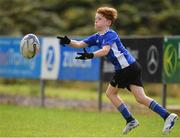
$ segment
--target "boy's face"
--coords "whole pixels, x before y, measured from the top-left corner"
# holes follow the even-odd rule
[[[102,14],[96,13],[95,18],[95,28],[97,31],[101,31],[105,30],[111,25],[111,21],[105,18]]]

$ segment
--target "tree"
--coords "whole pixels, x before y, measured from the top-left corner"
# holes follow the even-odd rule
[[[1,20],[0,25],[0,35],[5,35],[12,36],[23,35],[29,33],[34,33],[38,35],[58,35],[56,34],[80,35],[78,36],[88,35],[95,32],[93,24],[94,24],[94,17],[96,8],[104,5],[115,7],[118,11],[119,15],[117,20],[113,26],[120,34],[125,35],[177,35],[180,31],[179,27],[180,21],[180,0],[150,0],[146,1],[140,0],[133,1],[135,0],[106,0],[108,1],[100,0],[81,0],[77,1],[71,0],[38,0],[34,1],[28,0],[0,0],[0,16]]]

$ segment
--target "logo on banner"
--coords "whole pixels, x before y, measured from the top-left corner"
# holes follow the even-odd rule
[[[178,55],[175,47],[171,44],[167,46],[164,53],[164,57],[163,60],[164,64],[164,68],[165,74],[169,77],[173,75],[176,70],[178,58]]]
[[[152,45],[148,50],[147,55],[147,68],[150,74],[155,74],[158,69],[159,63],[159,54],[158,50],[156,46]]]
[[[45,38],[44,38],[42,42],[43,42],[42,49],[42,54],[41,71],[41,78],[44,79],[57,79],[58,77],[60,61],[60,49],[59,44],[57,39],[53,38],[47,38],[49,37]]]
[[[52,71],[53,67],[55,63],[55,51],[53,47],[54,46],[49,46],[48,50],[47,48],[46,61],[46,65],[48,70],[51,71]]]

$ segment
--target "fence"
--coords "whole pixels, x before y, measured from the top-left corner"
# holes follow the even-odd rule
[[[111,78],[113,71],[113,67],[108,61],[103,58],[94,58],[96,59],[81,61],[83,60],[76,60],[75,57],[77,52],[82,51],[82,49],[76,49],[69,47],[60,47],[57,39],[50,37],[40,37],[41,48],[40,52],[33,59],[29,60],[23,58],[19,51],[20,38],[6,37],[2,37],[0,40],[0,77],[5,78],[23,78],[40,79],[41,83],[41,105],[44,105],[44,80],[70,80],[91,81],[95,81],[99,82],[99,92],[98,99],[99,111],[102,107],[101,100],[103,81],[107,81]],[[180,65],[180,37],[148,37],[144,38],[140,37],[133,38],[129,38],[122,38],[123,43],[129,51],[141,64],[143,68],[143,81],[151,83],[163,83],[163,90],[162,94],[163,100],[162,99],[164,108],[166,104],[166,83],[175,83],[180,82],[180,75],[179,71]],[[96,46],[86,49],[89,51],[94,51],[98,49]]]

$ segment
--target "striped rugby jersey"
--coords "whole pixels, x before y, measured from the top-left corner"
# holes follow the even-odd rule
[[[135,62],[135,58],[127,51],[121,42],[120,38],[119,37],[116,32],[111,29],[110,29],[106,31],[105,34],[102,35],[98,33],[92,35],[83,40],[89,46],[95,46],[95,45],[99,47],[100,49],[104,46],[109,45],[111,47],[109,52],[106,56],[109,61],[114,65],[115,71],[120,70],[127,67],[131,64]]]

